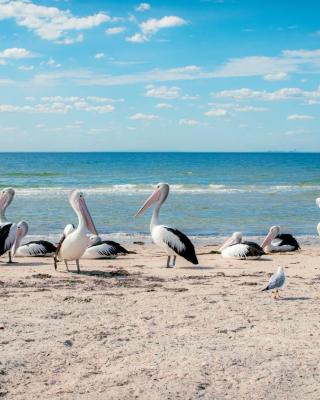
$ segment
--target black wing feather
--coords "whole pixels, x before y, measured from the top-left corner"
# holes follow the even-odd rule
[[[265,253],[261,246],[254,242],[248,241],[244,241],[241,243],[248,245],[249,247],[248,252],[248,256],[255,257],[265,255]]]
[[[44,247],[46,251],[44,252],[49,253],[55,253],[57,249],[57,247],[52,243],[48,241],[42,240],[38,240],[40,241],[31,241],[25,244],[22,245],[24,246],[28,246],[34,244],[40,245]],[[42,254],[42,252],[39,253]]]
[[[1,229],[0,227],[0,256],[4,254],[7,250],[5,247],[6,238],[7,239],[11,228],[13,224],[6,224],[8,225],[4,225]]]
[[[185,234],[178,230],[173,228],[167,227],[164,228],[168,230],[168,231],[176,235],[179,239],[185,246],[185,250],[177,249],[174,245],[174,243],[166,242],[167,245],[178,254],[182,257],[186,259],[188,261],[194,264],[198,264],[198,260],[195,251],[194,246],[190,240]]]
[[[294,250],[296,250],[300,249],[300,246],[297,240],[290,234],[279,234],[276,238],[276,239],[280,239],[281,241],[279,244],[279,246],[289,245],[294,247]]]

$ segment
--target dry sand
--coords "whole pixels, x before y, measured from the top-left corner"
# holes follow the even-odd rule
[[[66,273],[63,264],[56,273],[50,259],[19,259],[19,263],[10,266],[0,262],[0,299],[1,303],[0,334],[1,351],[0,364],[0,397],[11,399],[195,399],[320,399],[320,300],[320,247],[310,246],[295,254],[265,256],[261,261],[238,261],[222,259],[218,254],[207,254],[213,247],[198,248],[200,267],[195,267],[179,258],[175,269],[164,269],[166,259],[156,247],[134,245],[130,248],[138,253],[114,260],[82,261],[82,274]],[[288,280],[281,300],[273,300],[270,293],[260,292],[279,264],[284,265]]]

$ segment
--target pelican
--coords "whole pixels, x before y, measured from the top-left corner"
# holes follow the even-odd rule
[[[15,193],[14,189],[10,188],[3,188],[0,194],[0,227],[8,223],[7,219],[5,215],[6,210],[9,206],[13,200]]]
[[[287,252],[299,250],[300,248],[299,244],[295,238],[290,234],[280,234],[280,226],[272,226],[270,229],[268,234],[264,240],[261,245],[264,250],[268,253],[275,252]]]
[[[77,268],[77,272],[80,273],[80,269],[79,260],[84,253],[89,243],[89,239],[86,234],[87,230],[98,236],[97,231],[85,201],[83,193],[78,190],[73,190],[69,196],[69,202],[78,218],[78,225],[76,229],[70,224],[65,227],[63,236],[58,245],[54,259],[55,268],[56,270],[56,265],[57,259],[62,260],[67,264],[68,261],[76,261]]]
[[[316,203],[319,208],[320,208],[320,197],[316,199]],[[320,221],[317,226],[317,230],[320,237]]]
[[[33,241],[20,245],[23,238],[27,235],[28,231],[28,224],[24,221],[22,221],[17,224],[16,231],[15,243],[12,247],[12,254],[17,257],[43,257],[52,256],[56,250],[56,246],[50,242],[43,240]]]
[[[241,232],[234,232],[231,237],[226,240],[220,248],[219,250],[221,253],[222,257],[226,258],[245,259],[257,259],[261,258],[261,256],[265,254],[262,248],[256,243],[249,241],[242,241],[242,236]]]
[[[164,250],[168,255],[166,268],[174,267],[176,260],[176,254],[184,258],[194,264],[198,264],[198,262],[194,247],[189,238],[185,234],[174,228],[164,225],[160,225],[158,224],[160,208],[167,198],[169,193],[169,185],[165,183],[159,183],[156,187],[154,191],[139,210],[136,215],[137,216],[141,215],[145,210],[155,204],[152,217],[151,219],[150,228],[151,235],[154,243]]]
[[[266,288],[265,288],[261,291],[265,291],[274,290],[275,288],[274,297],[275,299],[280,298],[279,289],[280,289],[284,286],[286,278],[285,275],[284,270],[282,266],[279,266],[277,271],[276,273],[272,275]]]
[[[82,257],[84,259],[101,259],[115,257],[120,254],[126,254],[130,253],[123,247],[119,243],[112,241],[104,241],[98,236],[92,235],[89,239],[89,243],[88,247]]]
[[[12,261],[11,250],[15,242],[16,238],[16,232],[17,224],[13,223],[8,223],[0,227],[0,256],[8,252],[8,256],[9,258],[8,263],[12,263]]]

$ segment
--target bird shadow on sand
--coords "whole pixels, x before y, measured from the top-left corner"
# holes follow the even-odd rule
[[[177,269],[195,270],[199,271],[202,270],[208,270],[215,269],[218,267],[204,266],[199,265],[197,266],[190,266],[178,267]]]
[[[296,297],[286,297],[280,298],[280,300],[285,301],[298,301],[311,300],[311,297],[298,296]]]
[[[44,266],[47,264],[44,262],[34,262],[30,261],[30,263],[26,262],[14,262],[10,263],[4,262],[0,263],[4,266],[11,267],[33,267]]]
[[[82,269],[79,273],[75,270],[70,270],[69,272],[74,275],[79,276],[91,276],[105,278],[117,278],[126,277],[130,275],[126,270],[122,269],[117,269],[119,270],[110,271],[94,270],[86,271],[82,271]]]

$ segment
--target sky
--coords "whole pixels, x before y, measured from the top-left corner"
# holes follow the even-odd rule
[[[320,18],[320,2],[316,0],[301,1],[297,0],[260,1],[250,0],[167,0],[140,3],[135,1],[31,0],[0,0],[0,127],[1,151],[320,151]]]

